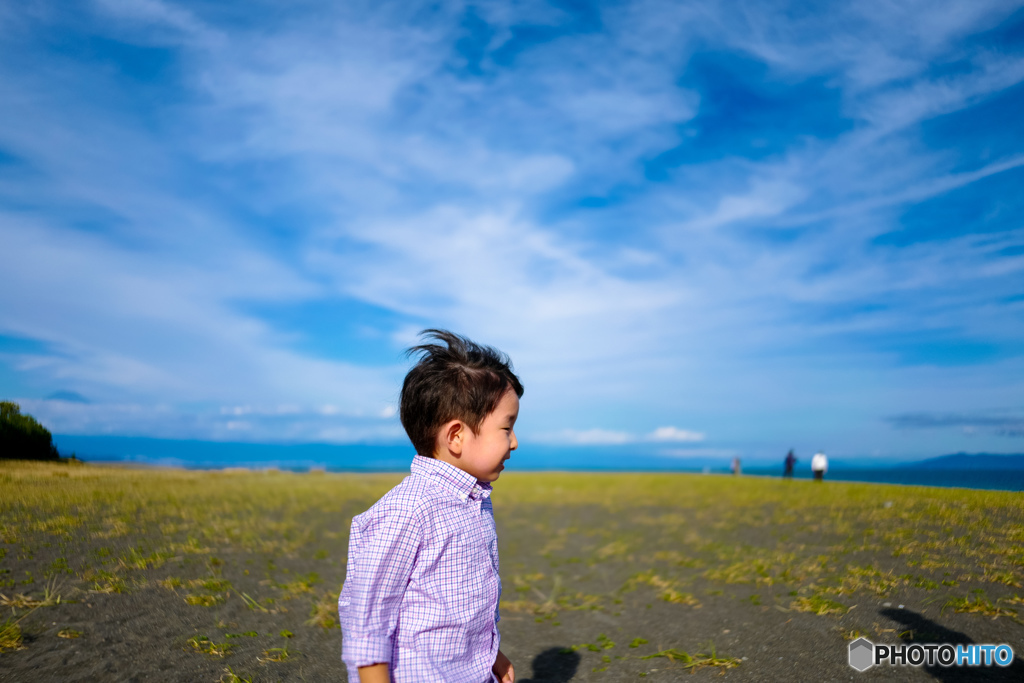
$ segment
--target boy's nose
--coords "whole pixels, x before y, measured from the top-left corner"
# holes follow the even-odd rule
[[[512,431],[511,434],[511,439],[510,450],[516,450],[518,446],[517,436],[516,438],[514,431]]]

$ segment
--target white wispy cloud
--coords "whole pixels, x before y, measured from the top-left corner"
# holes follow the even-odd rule
[[[630,443],[635,440],[632,435],[626,432],[595,428],[586,430],[565,430],[549,435],[541,435],[538,440],[548,443],[579,445],[620,445]]]
[[[543,443],[581,445],[618,445],[648,442],[700,442],[705,440],[705,434],[672,426],[666,426],[657,428],[648,434],[636,434],[628,432],[595,428],[582,430],[566,429],[552,433],[535,435],[535,439]]]
[[[200,21],[190,12],[178,5],[158,0],[94,0],[95,7],[107,17],[131,23],[134,28],[167,28],[175,30],[179,35],[209,39],[217,34],[204,23]]]
[[[107,434],[175,439],[189,439],[257,443],[402,443],[406,441],[403,431],[388,414],[373,414],[328,412],[308,406],[284,406],[263,408],[235,407],[228,410],[186,411],[171,403],[155,404],[149,402],[135,404],[108,402],[92,405],[66,401],[26,399],[20,402],[22,410],[37,417],[53,431],[62,434]]]
[[[650,440],[657,441],[694,442],[699,442],[705,440],[705,435],[702,433],[670,426],[656,428],[648,437]]]
[[[723,459],[735,457],[743,454],[741,450],[733,449],[699,448],[688,448],[686,449],[667,449],[657,450],[652,453],[656,456],[670,458],[702,460],[706,462],[707,459]]]
[[[968,142],[925,138],[925,123],[988,101],[1024,81],[1024,59],[1015,49],[987,49],[977,36],[1000,25],[1020,2],[870,3],[794,15],[775,3],[641,2],[596,8],[591,20],[543,3],[487,3],[420,13],[415,3],[295,6],[273,22],[263,3],[240,9],[157,0],[98,0],[73,21],[56,12],[4,10],[0,150],[20,166],[0,172],[0,335],[38,340],[45,350],[3,352],[4,363],[30,386],[28,402],[57,390],[77,391],[95,402],[83,408],[31,403],[61,430],[336,441],[399,433],[393,407],[404,366],[349,357],[311,352],[295,343],[301,335],[258,310],[346,299],[390,314],[379,336],[396,356],[423,326],[449,326],[509,351],[526,383],[522,427],[540,441],[586,444],[686,442],[725,432],[756,443],[850,419],[861,429],[835,430],[835,438],[867,444],[896,410],[879,405],[896,397],[923,410],[960,413],[968,400],[1011,405],[1023,382],[1020,357],[996,354],[980,375],[927,362],[910,368],[894,349],[908,336],[976,337],[993,347],[1019,345],[1023,325],[1006,308],[1019,293],[1021,227],[971,231],[886,247],[881,237],[900,231],[907,208],[1018,174],[1023,152],[1011,137],[972,158]],[[46,34],[101,37],[139,50],[131,65],[155,64],[141,76],[111,57],[66,56],[39,38]],[[703,59],[723,61],[713,87],[698,79]],[[326,348],[334,340],[307,318],[299,323]],[[523,42],[522,25],[548,27],[548,38]],[[719,119],[739,127],[720,141],[709,131]],[[759,129],[747,133],[743,107],[758,108]],[[470,10],[488,29],[471,33]],[[703,430],[660,427],[678,421]],[[563,425],[621,425],[571,430]]]

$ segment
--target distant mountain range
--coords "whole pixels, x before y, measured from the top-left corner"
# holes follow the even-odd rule
[[[913,463],[902,463],[894,467],[936,470],[956,470],[961,471],[994,470],[1013,471],[1024,470],[1024,454],[1016,454],[1000,455],[984,453],[970,454],[961,452],[959,453],[932,458]]]

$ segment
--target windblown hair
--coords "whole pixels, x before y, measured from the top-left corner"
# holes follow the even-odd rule
[[[407,356],[419,355],[418,361],[405,377],[400,398],[400,420],[419,455],[433,457],[437,434],[441,426],[452,420],[462,420],[476,434],[487,415],[495,409],[510,387],[520,398],[525,390],[514,372],[508,356],[492,347],[479,345],[464,337],[445,330],[427,329],[419,333],[422,338],[444,343],[425,343],[408,348]]]

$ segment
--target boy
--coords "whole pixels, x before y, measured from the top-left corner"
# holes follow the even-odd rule
[[[351,523],[347,576],[338,601],[343,637],[343,658],[352,683],[469,683],[514,682],[514,669],[499,647],[498,608],[501,586],[498,571],[497,541],[490,498],[491,487],[518,443],[513,430],[523,389],[506,355],[447,331],[430,329],[421,335],[445,344],[419,344],[408,351],[421,357],[405,378],[400,399],[400,419],[416,450],[409,476]]]

